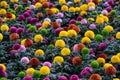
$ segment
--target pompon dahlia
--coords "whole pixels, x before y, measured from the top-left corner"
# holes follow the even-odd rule
[[[98,47],[100,50],[105,50],[107,46],[106,43],[102,42],[101,42]]]
[[[86,77],[90,74],[89,73],[87,70],[83,69],[80,74],[81,74],[82,77]]]
[[[52,28],[54,29],[58,29],[56,28],[60,27],[60,23],[59,23],[55,21],[56,22],[52,22]]]
[[[33,45],[33,41],[31,39],[27,38],[25,41],[25,47],[31,47]]]
[[[107,59],[107,55],[108,54],[102,53],[98,55],[98,58],[102,58]]]
[[[52,10],[48,9],[50,10],[47,10],[46,15],[50,16],[54,14]]]
[[[15,33],[17,29],[15,26],[12,26],[10,29],[11,34],[12,33]]]
[[[47,61],[43,63],[43,66],[48,66],[49,68],[53,65],[49,62]]]
[[[50,78],[45,78],[42,80],[50,80]]]
[[[33,76],[26,76],[22,79],[25,80],[33,80],[32,77]]]
[[[15,40],[19,39],[19,34],[15,33],[11,33],[9,37],[11,41],[12,39],[12,41]]]
[[[17,50],[21,47],[20,44],[17,43],[13,45],[13,49],[16,50]]]
[[[44,2],[42,5],[43,8],[48,8],[49,7],[49,3],[48,2]]]
[[[40,74],[43,75],[49,75],[50,73],[50,68],[46,66],[44,66],[40,68]]]
[[[72,75],[71,75],[69,80],[79,80],[79,79],[78,75],[74,74]]]
[[[60,80],[68,80],[66,76],[61,76],[57,79]]]
[[[90,80],[102,80],[102,77],[98,74],[92,74],[89,79]]]
[[[115,75],[117,72],[116,68],[114,66],[110,66],[105,69],[105,73],[110,76],[113,75]]]
[[[81,57],[77,56],[75,56],[72,60],[72,64],[76,66],[80,65],[82,62],[82,61]]]
[[[28,64],[29,62],[29,58],[27,57],[23,57],[22,59],[21,57],[21,62],[25,64]]]
[[[38,58],[33,58],[30,60],[30,64],[33,66],[31,67],[37,67],[39,65],[40,61]]]

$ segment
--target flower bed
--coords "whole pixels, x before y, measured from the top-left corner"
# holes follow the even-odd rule
[[[21,80],[119,80],[120,76],[120,27],[119,29],[120,24],[119,19],[120,21],[120,0],[0,0],[0,80],[16,80],[14,79]]]

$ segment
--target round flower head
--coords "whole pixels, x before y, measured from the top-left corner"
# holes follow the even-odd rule
[[[18,73],[18,77],[20,78],[24,78],[26,74],[24,74],[26,73],[22,71]]]
[[[4,64],[0,64],[1,70],[6,71],[6,66]]]
[[[19,39],[19,34],[15,33],[11,33],[9,37],[11,41],[12,40],[13,41]]]
[[[66,3],[68,6],[72,4],[74,2],[69,1]]]
[[[15,56],[18,55],[18,51],[16,50],[11,50],[10,53],[11,56]]]
[[[49,2],[49,7],[51,8],[55,6],[53,3]]]
[[[18,4],[14,4],[14,8],[17,8],[18,6]]]
[[[73,56],[72,63],[73,65],[77,66],[81,64],[82,62],[82,61],[81,57],[77,56],[75,56],[74,58]]]
[[[56,48],[57,47],[62,47],[60,48],[65,47],[66,44],[65,43],[63,40],[57,40],[55,43]]]
[[[35,6],[34,5],[30,5],[30,9],[35,9]]]
[[[79,79],[78,75],[74,74],[72,75],[71,75],[69,80],[79,80]]]
[[[68,80],[66,76],[61,76],[57,79],[60,80]]]
[[[71,37],[77,36],[77,32],[74,30],[68,30],[68,36]]]
[[[42,35],[39,34],[34,36],[34,41],[37,43],[42,41],[43,39]]]
[[[36,26],[38,28],[39,28],[43,25],[40,23],[36,23],[35,27]]]
[[[49,18],[45,18],[44,21],[52,22],[51,21],[51,19]]]
[[[26,11],[26,12],[23,13],[23,14],[25,17],[29,17],[30,15],[30,13]]]
[[[104,29],[103,29],[101,33],[103,33],[101,34],[105,36],[109,35],[109,31]]]
[[[86,36],[84,37],[89,37],[90,39],[94,39],[95,35],[93,31],[89,30],[87,31],[86,31],[84,35]]]
[[[45,78],[42,80],[51,80],[49,78]]]
[[[17,43],[13,45],[13,49],[16,50],[17,50],[21,47],[20,44]]]
[[[91,11],[95,10],[95,7],[94,6],[90,6],[89,9]]]
[[[66,31],[62,31],[59,33],[59,37],[67,37],[68,36],[68,32]]]
[[[76,52],[78,52],[78,44],[75,44],[73,47],[73,51]]]
[[[77,20],[73,19],[69,21],[69,24],[76,24],[76,21]]]
[[[56,22],[61,23],[62,23],[62,19],[56,19]]]
[[[9,30],[9,26],[7,24],[3,24],[2,26],[1,24],[0,30],[3,31],[8,31]]]
[[[44,52],[42,49],[37,49],[39,50],[36,50],[34,54],[37,56],[38,55],[44,56],[45,53]]]
[[[89,44],[91,41],[88,37],[83,37],[81,41],[81,43]]]
[[[70,51],[71,52],[69,48],[64,48],[61,50],[61,54],[64,56],[70,55]]]
[[[120,58],[117,56],[115,55],[111,57],[111,62],[114,63],[120,63]]]
[[[60,27],[60,23],[59,23],[55,21],[56,22],[52,22],[52,28],[55,29]]]
[[[4,40],[3,39],[3,36],[1,32],[0,34],[0,41]]]
[[[92,68],[98,68],[99,67],[99,63],[95,60],[90,63],[90,64]]]
[[[97,58],[97,61],[100,63],[105,63],[105,59],[103,58]]]
[[[21,62],[25,64],[28,64],[29,62],[29,61],[28,57],[23,57],[22,59],[21,57]]]
[[[27,13],[32,14],[32,10],[28,10],[25,12],[29,12]]]
[[[56,29],[55,29],[54,33],[57,34],[59,34],[62,30],[62,28],[58,28]]]
[[[84,18],[82,16],[78,16],[77,19],[79,21],[80,21]]]
[[[64,14],[60,12],[56,14],[58,15],[57,16],[60,18],[64,17]]]
[[[33,67],[37,67],[39,65],[40,61],[38,58],[32,58],[30,61],[31,66]]]
[[[104,53],[98,55],[99,58],[103,58],[106,59],[107,57],[108,56]]]
[[[19,15],[18,18],[18,20],[24,20],[25,18],[25,16],[23,15]]]
[[[17,28],[14,26],[13,25],[10,29],[11,34],[12,33],[16,32]]]
[[[112,32],[114,30],[112,26],[108,25],[104,27],[104,29],[110,31],[108,32]]]
[[[87,48],[83,48],[81,52],[83,56],[84,55],[91,53],[89,52],[91,51]]]
[[[86,19],[82,19],[81,22],[81,24],[87,24],[87,20]]]
[[[89,75],[89,72],[86,70],[82,70],[80,74],[81,74],[82,77],[85,77]]]
[[[27,51],[26,50],[25,46],[21,45],[19,49],[18,50],[18,51],[23,52]]]
[[[102,77],[98,74],[92,74],[89,79],[90,80],[102,80]]]
[[[22,79],[25,80],[33,80],[32,77],[33,76],[26,76]]]
[[[60,56],[56,56],[53,61],[55,63],[63,64],[62,63],[64,62],[64,58]]]
[[[31,47],[33,45],[33,41],[31,39],[27,38],[26,40],[25,38],[25,45],[24,43],[25,47]]]
[[[105,2],[103,5],[106,7],[111,6],[107,3],[109,2]]]
[[[101,13],[105,15],[109,14],[108,13],[108,11],[107,10],[103,10]]]
[[[107,7],[106,9],[109,13],[112,9],[111,7]]]
[[[113,75],[115,75],[117,72],[116,68],[114,66],[110,66],[105,69],[105,73],[110,76]]]
[[[90,67],[86,67],[83,69],[89,72],[92,72],[94,70]]]
[[[104,18],[101,17],[97,17],[96,19],[96,23],[99,24],[103,24],[104,22]]]
[[[42,7],[42,4],[38,2],[36,3],[35,4],[35,8],[38,9]]]
[[[95,40],[99,42],[103,41],[103,36],[99,34],[97,34],[95,38],[97,39]]]
[[[33,68],[28,68],[26,71],[27,74],[29,75],[33,75],[33,74],[35,71],[35,69]]]
[[[47,61],[43,63],[43,66],[48,66],[50,68],[52,66],[50,62]]]
[[[116,5],[115,4],[113,0],[108,0],[108,4],[112,6]]]
[[[18,28],[16,31],[16,33],[20,34],[24,32],[24,28]]]
[[[50,73],[50,71],[49,67],[45,66],[44,66],[40,68],[40,74],[43,75],[49,75]]]
[[[33,72],[33,77],[35,78],[39,78],[40,76],[40,71],[39,70],[35,70],[34,74]]]
[[[116,35],[116,39],[120,39],[120,32],[117,32]]]
[[[1,73],[0,73],[2,76],[3,77],[7,77],[8,75],[6,71],[1,71]]]
[[[107,46],[106,43],[102,42],[101,42],[98,47],[100,50],[105,50]]]

